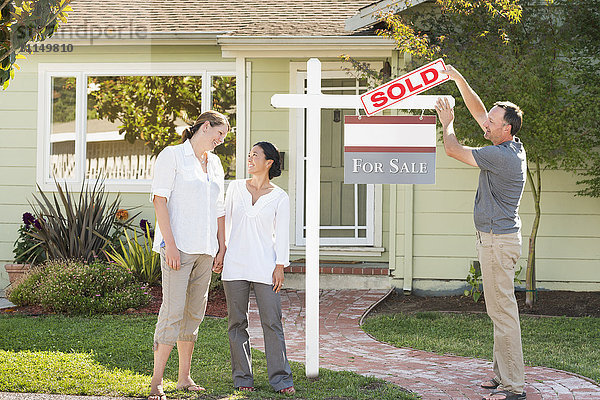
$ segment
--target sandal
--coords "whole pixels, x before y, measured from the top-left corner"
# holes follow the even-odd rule
[[[147,399],[148,400],[167,400],[167,398],[165,394],[163,393],[161,394],[150,394]]]
[[[526,398],[526,394],[525,392],[521,393],[515,393],[505,390],[502,390],[498,391],[494,391],[487,396],[482,398],[482,400],[525,400]],[[491,396],[495,396],[496,395],[502,395],[505,397],[501,398],[494,398]]]
[[[251,392],[257,390],[253,387],[249,387],[241,386],[236,388],[235,389],[235,390],[242,391],[249,391]]]
[[[205,388],[200,386],[196,384],[192,384],[188,385],[180,387],[176,387],[176,390],[186,391],[193,392],[201,392],[206,390]]]
[[[495,389],[501,384],[494,378],[491,379],[487,381],[485,381],[480,384],[480,388],[481,387],[485,389]]]
[[[292,386],[285,388],[277,391],[277,393],[289,395],[293,395],[296,392],[294,387]]]

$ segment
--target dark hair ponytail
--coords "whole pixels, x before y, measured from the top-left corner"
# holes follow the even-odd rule
[[[269,179],[272,179],[281,175],[281,159],[280,154],[276,146],[269,142],[262,141],[257,143],[252,147],[257,146],[261,147],[264,153],[267,160],[273,160],[269,170]]]

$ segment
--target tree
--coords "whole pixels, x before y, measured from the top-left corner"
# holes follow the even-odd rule
[[[20,69],[15,60],[26,58],[21,54],[24,46],[31,42],[40,42],[52,36],[59,27],[59,20],[66,24],[68,12],[73,10],[69,4],[71,0],[0,0],[0,84],[3,89],[7,88],[10,82],[14,77],[14,68]]]
[[[536,0],[521,0],[519,17],[515,19],[516,12],[489,11],[492,4],[510,5],[508,0],[499,2],[452,0],[437,0],[442,7],[439,14],[411,15],[409,24],[400,16],[388,14],[382,18],[388,28],[380,34],[396,39],[399,49],[415,56],[417,64],[442,56],[465,75],[471,85],[489,107],[496,100],[512,100],[524,110],[524,124],[519,136],[525,145],[528,161],[527,176],[535,207],[535,217],[530,236],[526,275],[527,303],[531,307],[535,301],[536,284],[535,275],[535,258],[536,240],[541,217],[542,173],[545,169],[559,169],[581,174],[587,178],[577,182],[585,185],[578,194],[600,196],[600,157],[597,150],[600,143],[600,133],[596,124],[600,119],[600,112],[595,103],[600,94],[600,73],[596,67],[600,40],[598,30],[600,0],[558,0],[541,2]],[[432,92],[451,92],[457,99],[455,127],[458,134],[469,146],[488,145],[477,126],[462,103],[458,90],[452,85],[446,85]]]
[[[199,95],[202,91],[201,77],[166,76],[122,76],[120,77],[100,77],[90,78],[89,87],[93,89],[88,96],[88,103],[101,119],[105,118],[112,122],[120,121],[119,131],[130,144],[140,139],[149,147],[153,155],[157,155],[167,146],[180,142],[181,136],[176,130],[176,121],[183,121],[191,125],[201,113],[201,101]],[[231,126],[235,126],[235,78],[225,76],[213,77],[212,88],[213,100],[212,109],[221,112],[229,117]],[[228,135],[224,144],[215,149],[226,169],[226,180],[235,176],[235,135]]]

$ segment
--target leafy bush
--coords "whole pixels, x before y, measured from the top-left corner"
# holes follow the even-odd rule
[[[56,183],[58,193],[52,195],[53,201],[38,187],[40,198],[34,196],[35,202],[32,206],[36,220],[40,223],[38,228],[30,235],[40,242],[50,260],[60,260],[79,259],[91,263],[98,257],[104,257],[104,250],[109,242],[112,232],[127,224],[127,221],[118,223],[117,215],[119,211],[120,197],[117,195],[113,202],[109,204],[108,195],[105,191],[103,183],[98,181],[91,187],[84,183],[78,196],[71,193],[67,188]]]
[[[479,261],[472,261],[470,268],[469,273],[466,278],[467,284],[471,287],[464,290],[464,296],[468,297],[472,297],[475,302],[477,302],[483,293],[483,280]],[[521,284],[522,280],[518,278],[522,271],[522,266],[519,266],[519,269],[515,271],[514,284]]]
[[[39,298],[37,291],[41,281],[45,278],[46,274],[43,266],[38,266],[29,270],[24,278],[19,282],[12,285],[6,290],[7,297],[15,304],[21,306],[37,305],[39,302],[38,298]]]
[[[158,283],[161,277],[161,264],[160,255],[152,250],[153,243],[152,232],[150,227],[150,223],[146,220],[142,220],[140,224],[146,230],[140,236],[134,232],[132,239],[124,230],[127,246],[119,238],[120,251],[111,245],[111,251],[107,252],[107,257],[112,260],[115,264],[127,271],[132,272],[140,281],[148,283],[150,285],[154,285]]]
[[[46,260],[45,253],[40,241],[32,235],[41,224],[37,220],[31,213],[27,212],[22,215],[23,223],[18,230],[19,235],[14,244],[13,252],[15,256],[15,262],[23,264],[38,264]]]
[[[40,305],[46,310],[71,314],[98,314],[119,312],[131,308],[137,308],[146,304],[151,300],[146,285],[140,284],[133,274],[113,265],[100,262],[86,263],[79,261],[68,261],[64,262],[50,261],[32,270],[25,279],[8,293],[9,300],[17,305]]]

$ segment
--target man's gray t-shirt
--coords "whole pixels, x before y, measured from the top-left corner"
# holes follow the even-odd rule
[[[519,231],[521,227],[521,221],[518,214],[518,210],[526,179],[526,154],[521,141],[515,136],[513,141],[508,141],[498,145],[488,146],[472,150],[473,155],[480,169],[479,183],[475,200],[474,213],[474,220],[476,229],[483,232],[491,232],[495,234],[505,234]]]

